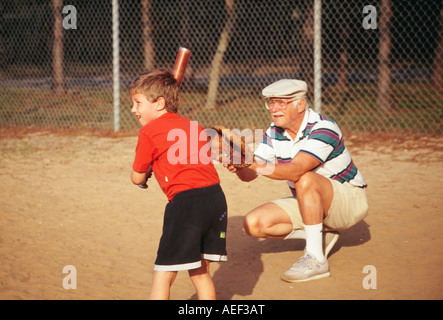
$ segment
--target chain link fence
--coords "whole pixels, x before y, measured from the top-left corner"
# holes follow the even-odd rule
[[[336,120],[344,131],[382,133],[387,132],[442,135],[443,110],[442,102],[443,38],[442,0],[418,1],[281,0],[271,1],[249,0],[113,0],[119,5],[117,22],[112,0],[46,0],[1,0],[0,8],[0,125],[4,127],[15,126],[29,126],[47,128],[90,128],[113,129],[118,115],[118,129],[136,129],[139,125],[130,112],[131,104],[127,89],[131,81],[140,73],[153,68],[172,68],[178,47],[183,44],[192,49],[192,56],[182,85],[180,114],[196,120],[204,126],[219,124],[234,128],[267,128],[271,121],[268,111],[264,108],[260,93],[265,86],[282,78],[302,78],[309,84],[311,107]],[[116,32],[118,22],[119,45],[113,49],[113,25]],[[115,80],[116,65],[112,62],[118,61],[118,83]],[[113,85],[120,85],[116,96]],[[322,70],[316,78],[315,70]],[[117,50],[118,60],[113,60]]]

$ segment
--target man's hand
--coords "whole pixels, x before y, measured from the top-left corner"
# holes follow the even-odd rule
[[[249,182],[257,178],[257,174],[255,170],[256,164],[252,163],[249,167],[237,168],[232,165],[228,164],[222,164],[232,173],[236,173],[240,180],[245,182]]]

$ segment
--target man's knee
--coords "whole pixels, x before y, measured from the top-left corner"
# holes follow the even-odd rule
[[[262,224],[258,216],[253,214],[254,213],[249,213],[244,217],[243,226],[243,227],[245,231],[248,235],[256,237],[260,237],[261,232],[262,228]]]
[[[268,202],[258,207],[247,214],[244,219],[243,226],[244,224],[244,229],[248,235],[259,238],[278,238],[287,235],[292,229],[292,222],[288,214],[283,209],[273,202]]]
[[[297,194],[300,194],[307,191],[311,190],[316,187],[317,183],[318,183],[316,177],[317,174],[309,171],[302,175],[299,180],[295,183],[295,187]]]
[[[309,171],[302,175],[299,180],[295,183],[295,187],[297,195],[301,195],[306,194],[310,192],[314,192],[319,193],[323,195],[331,194],[333,191],[332,185],[329,179],[311,171]]]
[[[331,181],[327,178],[313,172],[307,172],[295,183],[295,187],[298,201],[302,217],[305,220],[307,212],[306,208],[318,208],[322,210],[324,219],[326,217],[331,205],[334,193]]]

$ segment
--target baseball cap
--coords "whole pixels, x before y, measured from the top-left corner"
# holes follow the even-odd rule
[[[262,92],[263,98],[267,99],[272,97],[281,98],[293,98],[300,99],[306,97],[307,88],[307,84],[305,81],[293,79],[283,79],[278,81],[271,84],[263,89]]]

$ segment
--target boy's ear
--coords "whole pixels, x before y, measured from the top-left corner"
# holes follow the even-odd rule
[[[161,111],[161,110],[165,109],[166,105],[166,102],[164,98],[163,97],[159,97],[157,100],[157,111]]]

